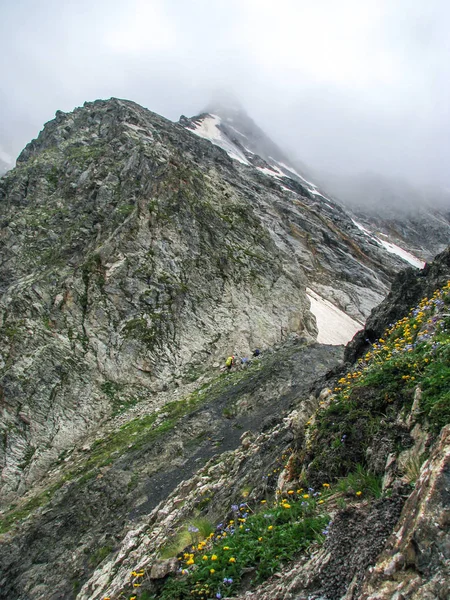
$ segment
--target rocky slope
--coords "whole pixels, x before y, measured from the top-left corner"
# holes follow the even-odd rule
[[[356,215],[357,221],[362,221],[369,229],[380,233],[392,241],[396,239],[399,246],[405,246],[419,254],[426,260],[430,260],[447,246],[450,232],[450,196],[448,190],[433,186],[410,185],[405,182],[377,174],[367,173],[352,177],[320,176],[324,187],[328,190]]]
[[[255,346],[268,347],[294,334],[314,340],[318,332],[305,289],[312,288],[316,305],[322,309],[326,298],[334,303],[330,310],[347,312],[352,329],[345,340],[358,329],[372,307],[384,296],[390,279],[402,261],[366,237],[338,205],[318,199],[294,179],[269,176],[253,166],[231,159],[223,150],[131,102],[114,100],[91,102],[69,114],[59,113],[18,157],[17,166],[0,181],[1,226],[0,303],[0,361],[3,444],[0,449],[2,469],[1,501],[8,502],[28,489],[61,454],[113,413],[161,391],[166,386],[179,386],[234,351],[246,355]],[[333,325],[326,318],[321,327]]]
[[[244,500],[250,506],[284,488],[278,474],[291,454],[292,466],[302,460],[305,427],[322,401],[330,403],[330,391],[322,393],[327,373],[342,370],[343,346],[318,344],[315,340],[347,341],[387,292],[389,284],[404,261],[363,230],[344,209],[291,169],[267,140],[243,150],[208,118],[175,124],[131,102],[114,99],[89,103],[69,114],[59,113],[23,151],[16,167],[0,180],[0,334],[1,484],[0,598],[33,599],[126,597],[139,589],[139,576],[130,582],[130,569],[159,567],[154,561],[169,536],[171,545],[193,519],[200,516],[213,523],[227,515],[229,504]],[[362,572],[383,546],[401,510],[405,495],[400,492],[355,516],[355,526],[373,510],[373,529],[363,563],[353,564],[346,578]],[[258,345],[264,354],[248,368],[222,375],[217,369],[227,354],[247,355]],[[164,593],[165,575],[172,562],[159,578],[148,578],[140,596]],[[276,154],[277,166],[255,152]],[[383,519],[390,525],[377,532],[376,523]],[[394,429],[386,447],[398,441]]]
[[[373,357],[354,365],[342,381],[330,374],[317,383],[303,398],[301,390],[281,421],[271,424],[258,434],[244,433],[238,449],[213,458],[189,480],[181,482],[123,541],[116,552],[102,563],[80,592],[78,598],[155,598],[181,600],[194,596],[202,598],[232,598],[296,600],[370,600],[394,598],[442,600],[448,596],[450,555],[447,504],[450,451],[448,393],[448,308],[450,301],[450,281],[442,277],[439,291],[410,309],[372,350]],[[322,526],[304,547],[301,533],[288,540],[289,514],[306,523],[315,521]],[[205,541],[188,534],[199,515],[212,524],[211,535],[204,533]],[[276,574],[254,589],[261,570]],[[435,273],[439,271],[441,257],[434,266]],[[409,351],[410,334],[414,353]]]
[[[237,160],[254,166],[267,175],[277,178],[288,176],[304,186],[312,196],[332,204],[338,200],[359,224],[360,230],[376,244],[408,261],[414,260],[404,250],[428,262],[447,246],[450,233],[450,197],[445,190],[415,187],[380,175],[364,174],[347,178],[334,175],[319,174],[313,175],[308,173],[304,165],[283,153],[252,120],[238,104],[216,103],[207,108],[206,112],[190,119],[181,116],[180,124],[222,148]]]

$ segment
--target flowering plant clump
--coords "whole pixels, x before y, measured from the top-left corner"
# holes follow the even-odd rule
[[[391,325],[347,374],[339,379],[334,389],[334,394],[328,402],[323,402],[313,420],[307,428],[307,443],[305,453],[296,460],[299,465],[310,464],[306,475],[309,481],[318,484],[326,477],[331,481],[347,476],[358,465],[367,470],[367,450],[377,436],[381,436],[395,447],[405,449],[410,441],[408,428],[398,421],[399,414],[405,420],[412,408],[415,399],[414,412],[415,418],[422,421],[432,433],[437,434],[450,419],[450,281],[429,298],[425,298],[403,318]],[[296,478],[300,472],[294,472],[291,477]],[[416,396],[417,387],[422,391]]]
[[[314,541],[320,543],[326,537],[323,533],[330,521],[329,517],[324,511],[324,500],[329,495],[328,488],[315,492],[314,490],[304,498],[303,490],[290,490],[283,494],[269,507],[267,502],[258,502],[259,512],[253,513],[248,503],[231,506],[234,518],[219,524],[215,533],[202,548],[191,552],[184,552],[179,555],[179,574],[169,579],[158,597],[164,600],[181,600],[194,597],[202,600],[225,597],[233,594],[239,589],[241,578],[246,568],[255,567],[254,584],[267,579],[278,569],[281,563],[292,559],[297,552],[308,547]]]
[[[391,389],[414,388],[420,384],[423,394],[419,408],[422,415],[430,421],[432,428],[437,432],[450,421],[450,394],[449,390],[450,374],[449,362],[450,354],[450,322],[448,311],[450,304],[450,281],[441,289],[436,290],[431,298],[424,298],[417,307],[411,309],[409,315],[389,327],[385,333],[358,364],[358,370],[352,374],[352,381],[355,377],[363,384],[387,382]],[[348,377],[338,392],[348,396]]]

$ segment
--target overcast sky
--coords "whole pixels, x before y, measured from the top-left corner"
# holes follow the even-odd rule
[[[0,158],[15,157],[23,147],[59,109],[69,111],[86,101],[114,96],[131,99],[173,120],[200,112],[217,88],[228,89],[238,97],[249,114],[283,148],[316,170],[350,173],[367,170],[378,171],[420,182],[433,181],[450,187],[450,34],[450,1],[441,0],[126,0],[0,0]]]

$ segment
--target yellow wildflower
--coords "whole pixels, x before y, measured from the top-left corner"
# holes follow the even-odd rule
[[[261,500],[261,504],[264,504],[268,501],[265,500]]]
[[[228,550],[231,549],[227,546],[224,546],[223,549],[224,550]]]
[[[215,573],[215,569],[211,568],[209,572],[211,573],[209,574],[214,574]]]
[[[264,539],[261,537],[259,537],[258,540],[260,542]]]
[[[294,494],[294,491],[292,490],[288,490],[287,494],[288,493],[290,495]]]
[[[361,496],[362,495],[362,491],[357,491],[356,494],[357,496]]]
[[[268,529],[270,532],[273,528],[273,527],[271,524],[269,527],[268,525]]]
[[[202,560],[208,560],[208,556],[207,555],[203,555],[202,558]]]
[[[211,557],[212,562],[213,561],[216,561],[218,559],[217,555],[213,554]]]
[[[309,494],[304,494],[303,497],[304,499],[308,499],[309,498]]]
[[[229,562],[231,563],[235,563],[236,561],[237,560],[233,557],[230,557]]]
[[[191,565],[194,564],[195,560],[194,562],[194,559],[190,558],[186,563],[187,565]]]
[[[330,484],[328,483],[323,483],[323,485],[322,483],[323,487],[328,488],[330,487]]]

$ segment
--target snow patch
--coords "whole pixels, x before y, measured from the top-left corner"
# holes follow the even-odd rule
[[[352,220],[353,224],[360,230],[366,234],[374,239],[375,239],[371,232],[364,227],[364,226],[353,219]]]
[[[208,115],[199,123],[195,123],[196,128],[189,130],[198,136],[208,140],[225,150],[230,157],[244,164],[249,165],[249,163],[240,149],[227,138],[218,127],[221,122],[221,118],[216,115]]]
[[[398,246],[390,242],[377,238],[377,241],[389,252],[398,256],[416,268],[423,269],[426,263],[420,259],[409,252]]]
[[[296,195],[298,194],[289,188],[285,186],[281,185],[280,184],[281,189],[282,189]]]
[[[310,190],[310,193],[316,196],[320,196],[326,200],[326,201],[331,202],[331,199],[325,196],[316,189],[312,190]]]
[[[353,219],[352,221],[356,227],[390,253],[394,254],[410,264],[416,268],[423,269],[426,263],[408,251],[393,243],[382,239],[378,237],[373,234],[362,225]]]
[[[271,167],[273,168],[260,167],[256,167],[258,171],[259,171],[265,174],[278,179],[286,176],[281,170],[274,166]]]
[[[363,324],[355,320],[324,298],[312,290],[307,288],[307,295],[311,303],[311,311],[314,315],[316,319],[318,330],[317,342],[325,344],[338,345],[346,344],[352,339],[356,332],[363,328]]]
[[[317,186],[311,182],[310,182],[300,175],[296,170],[289,166],[279,161],[277,161],[271,157],[273,161],[274,160],[280,166],[284,169],[294,174],[309,186],[314,189],[318,187]]]

